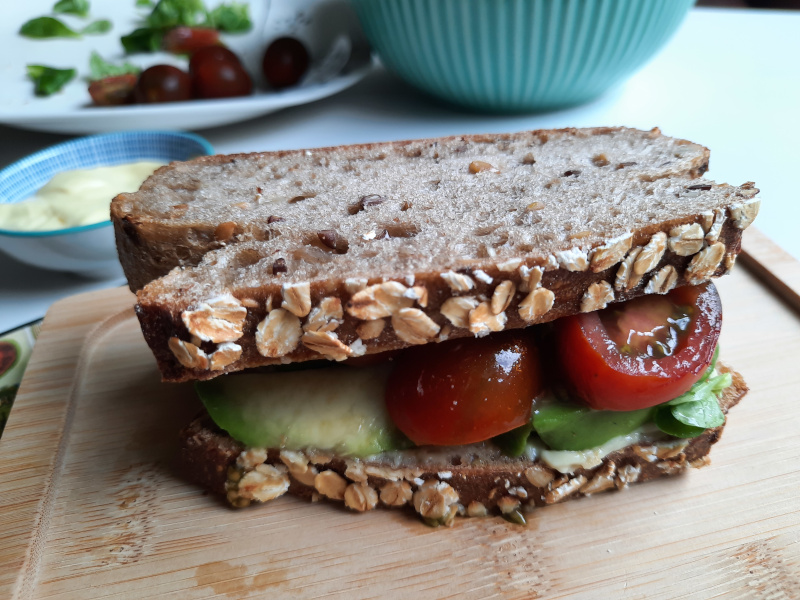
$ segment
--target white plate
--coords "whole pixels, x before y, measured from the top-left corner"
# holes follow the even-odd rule
[[[9,2],[0,21],[0,123],[28,129],[62,133],[92,133],[136,129],[199,129],[227,124],[270,113],[288,107],[308,103],[337,93],[360,81],[373,67],[367,45],[353,12],[343,0],[249,0],[254,28],[246,34],[223,36],[225,43],[239,55],[254,80],[256,92],[247,97],[162,104],[115,107],[93,107],[87,91],[88,61],[93,49],[115,64],[125,60],[142,67],[165,63],[187,68],[186,59],[163,53],[124,56],[119,38],[133,30],[146,10],[135,8],[135,0],[91,0],[91,19],[84,20],[68,15],[58,15],[60,19],[76,30],[95,19],[109,19],[113,25],[111,32],[98,36],[85,36],[81,39],[32,40],[18,35],[19,27],[28,19],[49,14],[55,0],[29,0],[25,2]],[[261,57],[269,41],[285,34],[305,42],[311,56],[311,70],[319,69],[334,43],[345,38],[352,50],[346,66],[341,71],[320,73],[315,83],[309,82],[279,92],[267,91],[260,75]],[[76,68],[79,74],[57,94],[44,98],[34,96],[32,82],[26,78],[26,64],[40,64],[60,68]],[[218,5],[220,0],[204,0],[208,8]]]

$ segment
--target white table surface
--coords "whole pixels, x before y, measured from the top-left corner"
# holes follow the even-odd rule
[[[332,98],[235,125],[201,131],[219,153],[285,149],[479,132],[499,132],[569,126],[623,125],[641,128],[659,127],[666,134],[689,139],[711,148],[711,169],[707,177],[734,184],[755,180],[764,201],[756,225],[800,260],[800,200],[794,180],[800,172],[800,12],[709,9],[694,9],[667,47],[631,79],[592,103],[567,110],[534,115],[494,116],[467,113],[441,104],[422,95],[384,71],[378,71],[352,89]],[[67,295],[124,283],[120,281],[88,281],[72,275],[32,269],[0,253],[0,332],[42,317],[52,302]],[[0,126],[0,167],[67,137],[21,131]]]

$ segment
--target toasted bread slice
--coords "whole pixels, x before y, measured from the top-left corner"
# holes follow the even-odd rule
[[[177,266],[195,266],[208,251],[242,241],[264,241],[280,236],[318,244],[317,231],[337,228],[339,248],[373,229],[378,237],[385,228],[391,237],[413,235],[420,211],[405,212],[422,200],[428,212],[431,203],[442,206],[440,217],[457,219],[468,232],[478,229],[488,249],[499,244],[505,234],[502,221],[493,222],[484,211],[493,203],[518,209],[537,201],[545,206],[515,216],[532,223],[551,220],[565,193],[590,201],[593,195],[606,202],[611,195],[644,195],[655,180],[666,178],[696,178],[708,170],[708,149],[688,141],[662,136],[657,129],[647,132],[623,128],[596,128],[531,131],[512,134],[478,135],[229,156],[210,156],[162,167],[136,193],[119,195],[110,206],[122,264],[133,292]],[[573,225],[573,234],[581,232],[585,214],[575,214],[567,221]]]
[[[750,182],[739,187],[689,179],[706,169],[707,153],[702,147],[649,132],[621,129],[590,129],[447,138],[272,154],[205,158],[159,170],[137,194],[117,197],[113,209],[122,259],[135,288],[149,258],[163,251],[164,265],[171,261],[167,240],[181,248],[195,240],[189,263],[198,265],[176,269],[138,291],[137,314],[165,381],[203,379],[252,367],[319,359],[338,360],[425,343],[529,326],[649,293],[665,293],[677,285],[696,284],[729,271],[739,251],[742,231],[758,213],[757,189]],[[224,215],[235,220],[223,222],[227,246],[213,251],[208,227]],[[245,194],[261,197],[249,209],[237,208]],[[173,219],[167,207],[171,197],[183,207]],[[142,226],[131,234],[134,220]]]
[[[197,419],[182,432],[178,464],[187,477],[216,493],[226,495],[233,506],[245,506],[255,501],[266,501],[287,493],[306,498],[324,498],[343,502],[348,508],[358,511],[369,510],[377,506],[410,506],[426,519],[447,524],[455,515],[480,516],[491,514],[515,515],[519,511],[603,491],[625,488],[628,484],[680,473],[691,467],[705,467],[711,447],[720,439],[724,425],[710,430],[695,438],[682,440],[659,434],[597,457],[595,461],[560,472],[538,457],[508,458],[489,442],[454,448],[428,449],[423,448],[388,453],[364,459],[336,457],[324,452],[290,452],[277,449],[248,449],[217,428],[206,415]],[[747,392],[746,384],[738,373],[718,363],[718,370],[732,373],[733,384],[724,391],[719,403],[726,414]]]
[[[282,236],[268,242],[242,242],[208,254],[198,266],[174,271],[139,290],[136,309],[145,338],[155,355],[164,380],[206,379],[245,368],[318,359],[339,360],[427,343],[524,327],[573,314],[601,309],[611,302],[624,301],[648,293],[666,293],[677,285],[696,284],[728,272],[741,248],[741,232],[751,221],[758,207],[752,187],[711,186],[697,191],[685,180],[656,181],[665,214],[652,215],[645,206],[621,228],[615,225],[575,239],[553,224],[550,241],[537,246],[522,244],[498,247],[495,257],[482,254],[482,238],[462,230],[463,236],[439,223],[416,220],[417,237],[379,240],[354,239],[347,254],[328,253]],[[610,202],[601,202],[597,210],[610,209]],[[696,192],[691,201],[681,194]]]

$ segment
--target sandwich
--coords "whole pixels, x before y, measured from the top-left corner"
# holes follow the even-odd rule
[[[135,193],[118,195],[111,206],[121,263],[137,299],[136,313],[165,382],[194,381],[205,411],[183,431],[178,464],[187,475],[239,507],[289,494],[338,501],[357,512],[383,506],[410,506],[430,524],[451,524],[455,516],[498,514],[519,523],[528,509],[704,466],[731,409],[747,391],[741,376],[717,359],[722,305],[711,280],[733,268],[744,230],[758,214],[758,191],[751,182],[736,186],[701,179],[708,167],[708,149],[652,130],[595,128],[480,135],[256,154],[206,157],[162,167]]]

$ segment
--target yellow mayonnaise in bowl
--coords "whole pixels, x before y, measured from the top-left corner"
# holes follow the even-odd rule
[[[192,134],[163,131],[131,131],[91,136],[75,139],[43,150],[14,163],[0,171],[0,249],[21,262],[45,269],[72,272],[95,278],[108,278],[121,276],[109,213],[110,202],[117,193],[135,191],[144,179],[160,165],[214,153],[211,145],[201,137]]]

